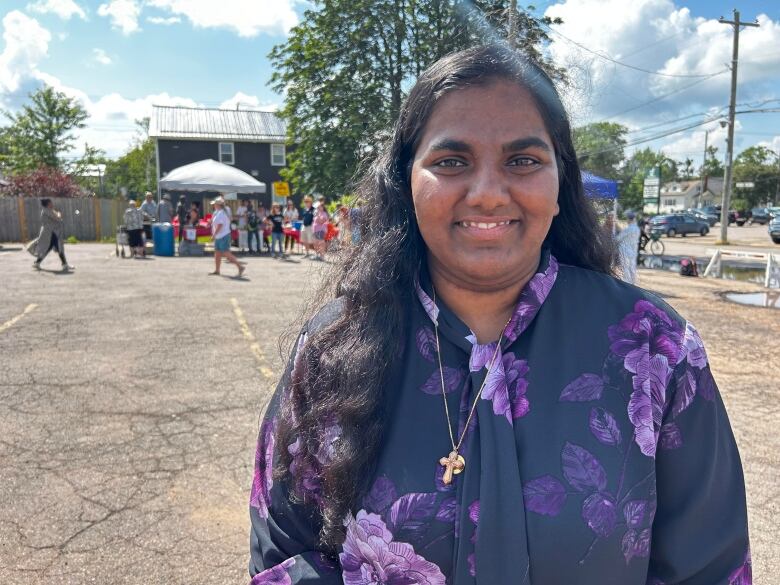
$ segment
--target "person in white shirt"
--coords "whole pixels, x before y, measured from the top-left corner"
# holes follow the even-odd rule
[[[235,264],[238,269],[238,276],[241,277],[245,270],[245,264],[238,261],[230,250],[231,238],[231,232],[230,219],[225,210],[225,202],[221,197],[214,200],[212,203],[216,210],[211,219],[212,242],[214,242],[215,256],[215,270],[209,274],[216,275],[220,275],[221,260],[223,256],[231,263]]]
[[[629,224],[614,237],[618,248],[621,277],[622,280],[631,284],[635,284],[637,275],[637,260],[640,231],[636,223],[634,211],[627,211],[626,216]]]
[[[245,248],[243,244],[247,239],[246,235],[249,201],[247,200],[241,200],[235,215],[239,232],[239,248],[242,253]]]

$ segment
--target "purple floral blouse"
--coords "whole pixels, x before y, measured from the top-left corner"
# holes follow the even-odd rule
[[[421,274],[418,300],[409,317],[405,353],[388,381],[386,433],[371,490],[345,522],[348,532],[337,561],[318,553],[316,517],[289,502],[285,487],[272,480],[273,454],[285,447],[293,457],[294,480],[318,500],[318,470],[295,465],[301,444],[276,445],[274,427],[284,384],[280,384],[260,430],[250,507],[252,584],[283,584],[568,585],[748,585],[752,582],[743,476],[737,448],[701,340],[695,328],[655,296],[604,275],[562,264],[544,251],[538,271],[521,294],[492,369],[495,344],[480,345],[471,331],[444,305],[430,300],[428,276]],[[490,367],[490,374],[464,441],[465,471],[445,486],[439,459],[451,450],[443,406],[433,323],[439,326],[446,397],[462,431],[473,399]],[[338,444],[340,428],[336,418],[324,422],[316,458],[324,466]],[[304,333],[295,354],[306,343]]]

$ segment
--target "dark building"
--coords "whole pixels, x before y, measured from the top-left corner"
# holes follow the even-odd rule
[[[153,106],[149,134],[156,144],[158,180],[177,167],[207,159],[212,159],[238,168],[266,185],[266,193],[262,195],[239,196],[239,198],[259,199],[268,207],[277,194],[273,183],[283,181],[279,173],[286,165],[286,125],[274,112],[164,106]],[[205,202],[217,193],[187,193],[188,201],[200,201],[202,209],[206,209]],[[278,196],[276,200],[282,202],[286,197]],[[179,197],[175,192],[174,201]]]

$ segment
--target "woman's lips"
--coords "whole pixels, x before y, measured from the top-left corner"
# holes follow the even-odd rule
[[[456,227],[463,233],[474,239],[485,240],[493,240],[501,238],[514,228],[518,222],[517,220],[503,219],[501,220],[488,221],[466,220],[456,222]]]

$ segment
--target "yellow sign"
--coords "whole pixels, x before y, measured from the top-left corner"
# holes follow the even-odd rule
[[[276,181],[278,182],[273,182],[273,192],[274,196],[281,197],[289,197],[290,193],[289,183],[281,181]]]

